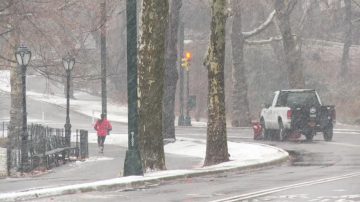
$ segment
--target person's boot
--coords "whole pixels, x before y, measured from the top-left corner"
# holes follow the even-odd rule
[[[100,153],[103,153],[104,147],[105,146],[101,146],[100,149]]]

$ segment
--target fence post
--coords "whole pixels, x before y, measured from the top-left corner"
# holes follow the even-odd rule
[[[7,150],[7,176],[10,176],[11,174],[11,162],[12,164],[11,157],[12,151],[11,146],[11,142],[9,145],[8,143]]]
[[[82,159],[87,158],[89,157],[88,148],[88,131],[84,130],[80,130],[80,158]]]

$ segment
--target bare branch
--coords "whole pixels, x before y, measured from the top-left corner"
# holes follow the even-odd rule
[[[0,37],[2,37],[2,36],[7,34],[8,33],[13,31],[14,29],[15,28],[8,30],[2,33],[0,33]]]
[[[312,9],[313,5],[315,5],[316,1],[312,1],[310,5],[306,7],[299,23],[298,27],[299,33],[302,33],[304,27],[304,23],[306,19],[308,16],[309,11]]]
[[[12,6],[18,3],[20,1],[17,1],[13,2],[15,1],[11,1],[6,5],[4,6],[6,7],[0,8],[0,12],[4,12],[5,10],[10,8]]]
[[[245,40],[245,44],[250,45],[263,45],[268,44],[275,41],[281,41],[282,39],[282,37],[280,36],[276,36],[278,37],[270,37],[269,39],[259,40],[253,41]]]
[[[260,26],[249,32],[243,32],[243,35],[245,39],[246,39],[255,35],[258,34],[269,26],[273,19],[275,15],[276,11],[274,9],[269,15],[268,17]]]
[[[360,9],[360,4],[355,0],[353,0],[351,1],[357,5],[357,7],[359,7]]]
[[[2,59],[8,62],[14,63],[18,63],[14,60],[11,60],[11,59],[4,57],[6,56],[0,55],[0,59]]]
[[[360,18],[353,20],[352,23],[356,23],[360,21]]]
[[[287,13],[289,13],[290,14],[293,10],[294,9],[296,4],[297,4],[297,0],[291,0],[288,2]]]

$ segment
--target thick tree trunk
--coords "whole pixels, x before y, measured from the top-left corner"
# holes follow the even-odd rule
[[[12,163],[15,162],[12,155],[15,148],[19,149],[21,142],[20,140],[22,132],[23,117],[22,114],[23,107],[22,90],[22,71],[20,66],[16,64],[9,64],[10,68],[10,80],[11,92],[10,96],[11,100],[10,116],[10,120],[8,128],[9,133],[8,135],[9,139],[8,152],[10,154],[8,162]],[[11,33],[9,43],[12,44],[19,45],[19,39],[18,30],[15,30]],[[17,24],[17,18],[13,18],[9,22],[14,28]],[[15,172],[13,165],[8,165],[10,169],[9,175],[11,175]],[[8,49],[8,55],[14,55],[14,49]],[[16,7],[11,8],[11,12],[15,12]],[[12,4],[15,2],[11,1],[8,3]]]
[[[164,78],[165,45],[166,31],[168,20],[168,0],[147,0],[142,2],[141,33],[139,48],[138,75],[139,79],[139,147],[144,171],[155,170],[161,170],[165,169],[165,158],[163,145],[162,124],[162,105]]]
[[[290,16],[291,12],[297,1],[298,0],[292,0],[288,1],[284,0],[275,0],[274,6],[276,11],[276,15],[279,21],[279,28],[283,39],[283,43],[285,55],[285,60],[287,65],[288,73],[288,79],[290,88],[305,88],[305,81],[304,77],[302,60],[301,55],[301,50],[299,46],[297,37],[292,33],[290,21]]]
[[[101,86],[102,114],[107,114],[107,61],[106,42],[107,38],[106,37],[106,31],[107,33],[106,26],[106,21],[107,23],[106,16],[106,0],[102,0],[104,1],[100,4],[101,10],[101,18],[102,26],[100,31],[101,51],[100,49],[101,61]]]
[[[245,73],[245,66],[243,54],[244,48],[244,37],[242,33],[241,12],[241,1],[234,0],[233,3],[234,14],[233,18],[231,38],[232,48],[232,58],[233,62],[232,73],[232,80],[233,84],[232,95],[232,102],[231,123],[233,127],[245,126],[249,126],[251,122],[249,107],[248,98],[248,88]]]
[[[175,100],[176,86],[178,78],[177,65],[177,59],[178,31],[179,23],[180,11],[182,4],[182,0],[171,0],[169,21],[167,30],[166,49],[165,72],[164,88],[163,109],[163,134],[164,138],[169,139],[175,139]]]
[[[228,161],[229,157],[227,144],[226,125],[225,102],[224,70],[225,54],[225,31],[227,15],[226,10],[226,0],[213,0],[211,7],[212,13],[210,42],[207,54],[204,63],[208,70],[209,90],[208,95],[208,116],[207,137],[206,154],[204,166],[214,165],[223,162]]]
[[[340,73],[341,77],[345,77],[348,73],[349,59],[349,55],[350,47],[352,43],[352,24],[351,19],[352,21],[351,14],[352,16],[351,7],[351,0],[344,0],[345,6],[345,20],[344,18],[345,28],[344,44],[343,51],[341,65],[341,69]]]
[[[22,96],[22,86],[21,67],[17,65],[17,66],[11,68],[10,73],[11,96],[10,122],[8,127],[9,133],[10,144],[8,145],[9,147],[9,152],[12,151],[17,145],[19,150],[21,141],[20,140],[22,132],[22,107],[23,103]],[[10,170],[10,176],[13,172],[13,170]],[[10,168],[14,168],[11,165]],[[10,158],[12,157],[11,155]]]

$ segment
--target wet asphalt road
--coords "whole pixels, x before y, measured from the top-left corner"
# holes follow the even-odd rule
[[[43,199],[37,201],[142,201],[218,201],[259,201],[284,202],[288,201],[301,202],[323,202],[327,201],[342,202],[360,201],[360,129],[343,126],[339,126],[335,131],[333,142],[325,142],[320,134],[315,137],[312,143],[301,141],[280,142],[260,141],[262,143],[274,145],[288,150],[292,156],[291,160],[281,165],[247,171],[226,173],[220,175],[200,177],[148,185],[137,189],[111,191],[107,192],[94,192]],[[251,141],[251,129],[230,129],[228,133],[230,141]],[[177,128],[181,136],[203,138],[206,128]]]

